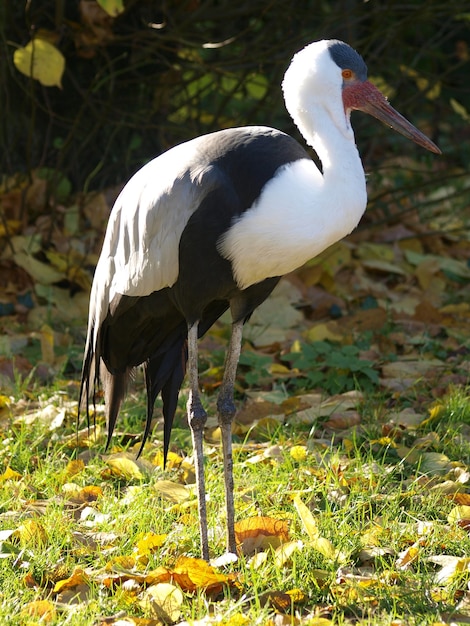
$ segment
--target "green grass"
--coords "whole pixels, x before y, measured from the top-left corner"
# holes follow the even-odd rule
[[[261,439],[252,433],[235,436],[235,495],[238,520],[261,515],[288,522],[290,541],[300,542],[289,559],[279,564],[274,548],[267,548],[266,561],[254,568],[250,556],[240,556],[238,561],[215,571],[235,575],[237,583],[206,594],[202,588],[184,592],[177,622],[206,619],[205,623],[242,624],[436,624],[466,615],[465,602],[470,575],[465,558],[470,552],[470,539],[464,523],[448,514],[458,505],[448,494],[468,492],[470,402],[466,389],[456,388],[443,398],[430,415],[424,410],[421,423],[392,432],[384,396],[370,396],[359,408],[362,419],[358,426],[332,432],[313,425],[273,427],[270,438],[265,430]],[[19,404],[13,400],[0,414],[3,444],[0,450],[2,473],[8,468],[18,473],[0,477],[0,531],[4,531],[0,545],[0,624],[112,624],[129,615],[142,624],[159,624],[142,602],[146,587],[141,576],[162,567],[173,568],[181,555],[198,557],[199,543],[194,491],[189,487],[186,501],[175,504],[161,497],[157,481],[183,482],[190,479],[182,466],[164,469],[151,463],[160,447],[157,443],[145,447],[140,479],[113,474],[103,452],[103,437],[93,446],[76,445],[73,408],[62,426],[51,431],[38,420],[22,425]],[[221,455],[217,444],[206,444],[206,472],[211,549],[215,557],[224,553],[223,485]],[[164,536],[163,544],[127,569],[128,583],[117,577],[124,572],[121,558],[135,556],[139,540],[148,532]],[[320,536],[331,543],[336,556],[324,552],[311,540],[294,504],[295,495],[309,508]],[[127,404],[120,432],[140,431],[135,400]],[[182,456],[191,454],[189,436],[181,423],[177,424],[174,448]],[[85,583],[60,594],[56,585],[78,571],[86,572]],[[55,612],[41,618],[27,613],[37,600],[49,600]],[[443,556],[458,563],[450,575],[439,581],[436,577]],[[69,398],[51,391],[49,400],[45,394],[40,404],[56,406]],[[86,487],[100,488],[98,498],[87,502],[81,490]],[[70,473],[71,459],[83,459],[77,474]],[[249,460],[270,446],[275,446],[257,463]],[[116,436],[113,453],[123,449],[117,444],[130,438]],[[436,465],[434,454],[446,455],[448,461]],[[210,411],[215,410],[213,396],[205,398]],[[113,586],[104,582],[108,576],[116,576]],[[413,452],[404,457],[403,448]]]

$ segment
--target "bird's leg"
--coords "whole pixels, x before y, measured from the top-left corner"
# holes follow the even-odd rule
[[[200,400],[198,378],[198,325],[196,323],[188,327],[188,374],[190,390],[187,405],[187,412],[188,420],[191,431],[195,462],[196,485],[198,501],[198,509],[200,536],[202,558],[208,561],[209,555],[205,486],[204,473],[203,450],[203,433],[207,415]]]
[[[235,519],[234,498],[233,493],[234,489],[233,474],[232,441],[232,424],[236,409],[233,396],[236,374],[241,348],[243,325],[243,321],[233,322],[231,338],[226,357],[224,375],[217,402],[218,414],[218,420],[222,438],[226,507],[227,541],[227,552],[236,553],[236,547],[234,525]]]

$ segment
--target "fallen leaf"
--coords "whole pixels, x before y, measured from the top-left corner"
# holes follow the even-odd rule
[[[72,575],[66,579],[61,580],[56,583],[53,590],[57,594],[64,592],[62,591],[73,589],[81,585],[85,584],[89,584],[89,578],[82,569],[78,568],[72,573]]]
[[[135,545],[134,551],[140,556],[145,555],[151,554],[161,547],[165,541],[167,536],[166,534],[158,534],[151,532],[147,532],[142,535],[138,540]]]
[[[235,523],[235,535],[238,548],[246,555],[252,554],[258,550],[263,550],[270,546],[276,548],[282,543],[288,541],[288,525],[286,521],[264,516],[258,516],[249,518]]]
[[[231,577],[217,571],[203,559],[192,558],[183,556],[179,556],[174,567],[170,572],[171,579],[178,584],[183,591],[193,592],[197,590],[202,590],[215,593],[220,591],[224,585],[231,581]]]
[[[169,583],[158,583],[147,588],[143,593],[139,604],[145,611],[153,617],[157,618],[166,624],[175,622],[180,617],[181,611],[181,607],[184,598],[181,589]]]
[[[23,608],[21,612],[22,615],[39,619],[41,623],[48,623],[56,620],[57,612],[55,606],[51,601],[47,600],[36,600],[26,604]]]
[[[333,560],[343,560],[343,555],[336,549],[335,549],[330,540],[320,535],[320,532],[316,522],[311,512],[306,505],[302,502],[298,496],[294,496],[294,505],[302,522],[304,528],[310,539],[309,546],[313,548],[322,554],[327,558]]]
[[[453,508],[449,513],[447,518],[449,523],[452,524],[458,523],[459,521],[470,518],[470,505],[460,505]]]
[[[0,475],[0,483],[3,482],[11,480],[13,481],[17,481],[22,479],[22,475],[14,470],[12,470],[10,466],[9,467],[8,465],[3,474]]]
[[[107,464],[111,469],[112,474],[117,477],[129,480],[130,479],[143,480],[143,475],[137,461],[131,458],[124,453],[118,453],[105,459]]]
[[[176,504],[179,504],[190,499],[191,495],[191,491],[187,486],[168,480],[160,480],[155,483],[154,487],[161,496],[167,500]]]
[[[276,548],[274,555],[274,562],[277,567],[282,567],[289,563],[294,553],[303,549],[304,545],[301,541],[289,541],[282,544]]]
[[[14,537],[18,538],[21,544],[30,546],[33,545],[44,545],[47,540],[47,534],[43,525],[34,519],[27,519],[14,531]]]

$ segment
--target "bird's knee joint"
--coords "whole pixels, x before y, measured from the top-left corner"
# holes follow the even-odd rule
[[[217,402],[218,415],[218,419],[220,424],[231,424],[235,415],[236,411],[236,407],[234,402],[232,398],[219,398]]]
[[[192,431],[201,431],[203,430],[207,420],[207,414],[201,403],[199,399],[194,400],[190,399],[188,402],[187,407],[188,422],[190,427]]]

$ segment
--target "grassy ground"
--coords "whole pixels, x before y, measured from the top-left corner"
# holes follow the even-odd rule
[[[75,432],[76,386],[59,380],[36,403],[2,396],[1,422],[3,435],[0,459],[5,472],[0,477],[1,513],[0,624],[158,624],[162,623],[233,624],[431,624],[470,621],[468,584],[470,579],[470,497],[467,493],[470,479],[470,402],[464,388],[454,388],[432,405],[418,409],[410,396],[392,409],[384,395],[342,394],[322,404],[314,394],[299,394],[293,410],[265,415],[260,419],[247,419],[235,428],[235,485],[240,553],[237,562],[222,561],[208,568],[198,558],[197,514],[189,437],[182,420],[177,424],[169,466],[162,470],[158,427],[154,443],[147,446],[140,460],[131,452],[141,427],[135,416],[136,397],[127,403],[121,428],[108,455],[103,452],[102,415],[96,414],[97,430]],[[221,456],[217,430],[209,429],[206,445],[206,469],[211,549],[215,558],[224,554],[224,524]],[[249,530],[243,527],[252,518],[263,521]],[[214,411],[214,397],[206,396],[209,410]]]
[[[239,412],[235,429],[235,498],[239,552],[237,561],[224,558],[224,510],[220,445],[214,407],[228,338],[228,325],[218,325],[200,345],[201,384],[209,415],[205,451],[211,555],[216,560],[209,565],[200,561],[197,512],[190,438],[184,419],[185,389],[181,394],[168,466],[162,469],[161,424],[157,422],[151,442],[136,461],[145,402],[139,377],[125,404],[111,450],[105,452],[104,419],[100,404],[91,431],[81,422],[76,433],[78,385],[91,277],[96,257],[83,258],[83,240],[101,241],[101,232],[63,231],[59,253],[40,253],[40,242],[28,235],[14,236],[3,257],[7,285],[0,302],[0,624],[140,625],[189,624],[324,626],[329,624],[418,625],[470,623],[470,421],[469,380],[470,248],[468,220],[458,206],[442,204],[430,214],[404,211],[397,222],[385,227],[377,213],[366,226],[281,283],[278,291],[255,313],[247,326],[237,381]],[[414,199],[404,195],[403,207],[412,206]]]

